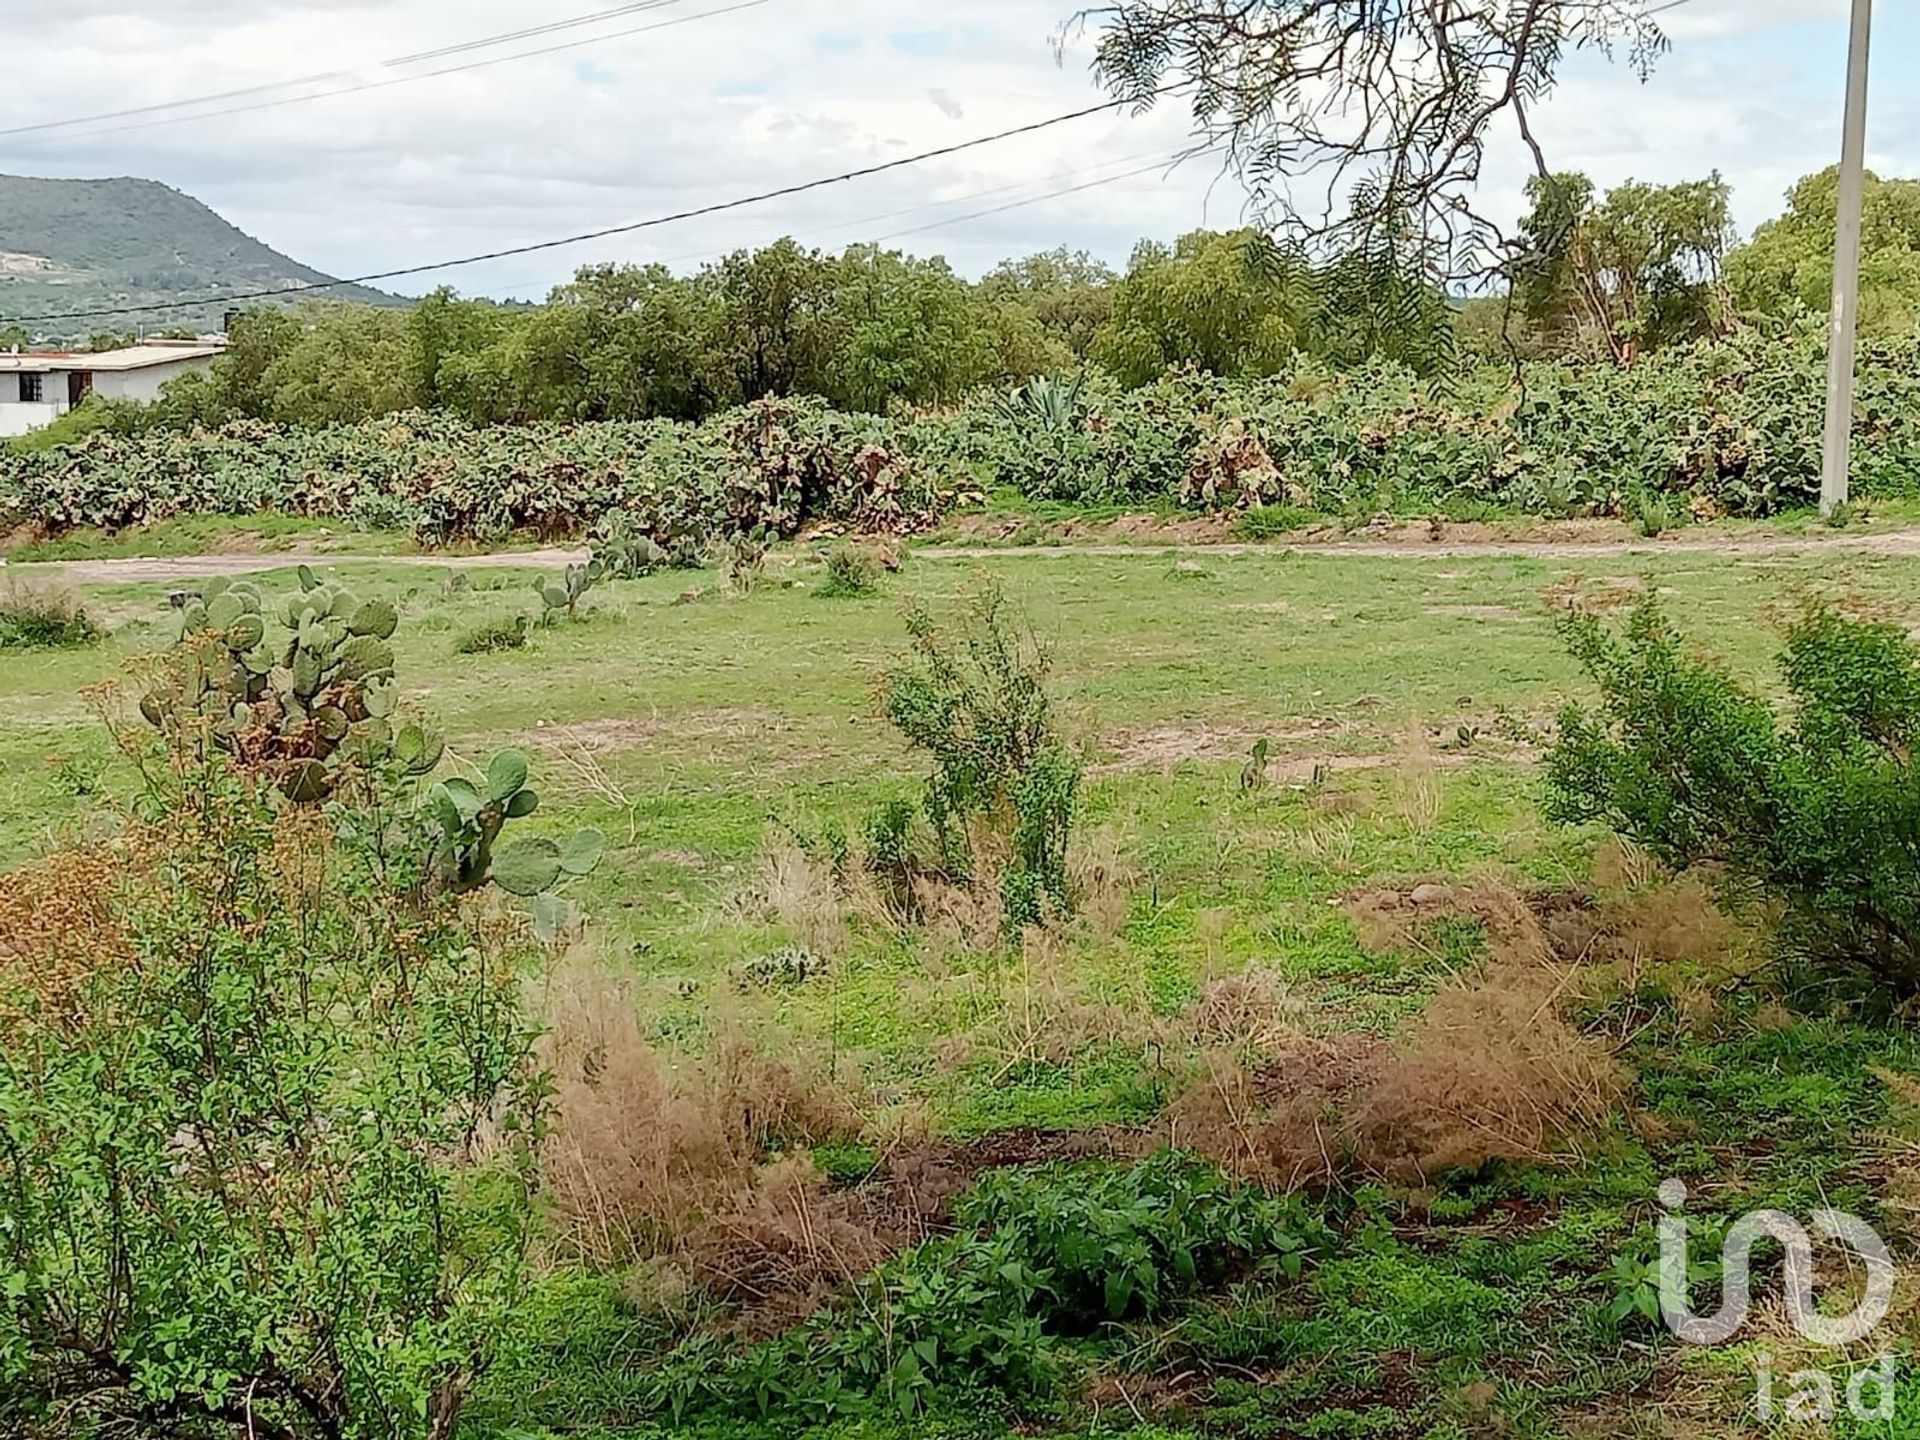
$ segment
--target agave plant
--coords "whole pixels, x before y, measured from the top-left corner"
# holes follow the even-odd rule
[[[1086,382],[1083,372],[1066,379],[1044,376],[1036,377],[1000,399],[995,405],[995,413],[1002,419],[1023,428],[1035,427],[1050,433],[1064,432],[1077,426],[1086,411],[1083,402]]]

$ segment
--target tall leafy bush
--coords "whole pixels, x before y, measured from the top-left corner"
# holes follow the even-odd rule
[[[1824,967],[1862,972],[1899,999],[1920,994],[1920,777],[1912,747],[1920,729],[1920,650],[1901,628],[1815,609],[1791,628],[1780,666],[1791,706],[1784,715],[1713,662],[1688,654],[1677,631],[1650,599],[1616,635],[1590,614],[1571,613],[1561,624],[1568,645],[1600,689],[1600,707],[1569,706],[1547,765],[1551,810],[1561,821],[1603,821],[1674,868],[1709,865],[1733,898],[1762,902],[1778,914],[1780,938],[1789,951]]]

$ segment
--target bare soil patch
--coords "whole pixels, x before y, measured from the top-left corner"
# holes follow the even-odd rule
[[[781,733],[790,727],[783,717],[758,707],[698,710],[669,715],[610,717],[597,720],[537,727],[536,740],[546,748],[580,747],[596,755],[648,748],[663,739],[733,739]]]

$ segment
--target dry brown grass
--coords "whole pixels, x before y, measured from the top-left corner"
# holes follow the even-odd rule
[[[1283,1190],[1326,1184],[1349,1170],[1353,1159],[1343,1116],[1355,1093],[1367,1084],[1379,1063],[1381,1041],[1358,1033],[1323,1041],[1296,1032],[1255,1057],[1240,1048],[1204,1051],[1196,1078],[1169,1106],[1166,1129],[1169,1144],[1203,1153],[1242,1178]]]
[[[1391,788],[1393,808],[1409,829],[1417,833],[1429,830],[1437,823],[1442,809],[1443,797],[1435,776],[1436,761],[1425,729],[1416,723],[1410,727],[1401,744],[1398,763],[1393,767]]]
[[[85,607],[78,590],[62,578],[25,577],[11,572],[0,575],[0,648],[43,649],[76,647],[93,643],[102,634]]]
[[[798,1066],[761,1056],[736,1036],[723,1036],[706,1055],[671,1064],[641,1032],[632,988],[574,960],[556,977],[551,991],[547,1059],[555,1078],[555,1120],[543,1158],[543,1175],[566,1241],[580,1252],[606,1262],[669,1248],[713,1218],[751,1200],[759,1168],[774,1156],[858,1131],[858,1118],[842,1090]]]
[[[1275,1051],[1299,1036],[1307,1004],[1292,993],[1285,981],[1267,970],[1255,969],[1207,982],[1199,1001],[1188,1010],[1185,1018],[1194,1041],[1205,1050],[1229,1049],[1259,1051]]]
[[[1419,1185],[1441,1171],[1471,1170],[1496,1160],[1548,1163],[1563,1160],[1576,1137],[1608,1122],[1626,1083],[1605,1042],[1577,1031],[1559,1013],[1571,972],[1555,960],[1549,940],[1529,906],[1509,889],[1485,882],[1458,887],[1422,886],[1413,894],[1373,890],[1349,897],[1349,907],[1367,943],[1378,946],[1418,944],[1420,926],[1447,915],[1472,914],[1486,927],[1491,958],[1474,974],[1449,983],[1391,1044],[1360,1034],[1320,1040],[1302,1033],[1273,995],[1260,996],[1257,982],[1217,982],[1186,1017],[1190,1032],[1205,1048],[1197,1075],[1169,1111],[1170,1139],[1206,1153],[1242,1176],[1283,1189],[1364,1173]]]
[[[770,838],[762,851],[760,893],[766,915],[784,927],[797,942],[821,955],[832,956],[842,953],[850,940],[840,887],[828,861],[807,852],[786,836]]]
[[[1550,1163],[1566,1160],[1567,1141],[1608,1121],[1624,1089],[1626,1078],[1603,1044],[1576,1031],[1555,1012],[1555,993],[1540,977],[1494,972],[1472,983],[1444,988],[1403,1037],[1347,1115],[1345,1132],[1364,1167],[1396,1180],[1418,1184],[1443,1171],[1472,1170],[1496,1160]]]

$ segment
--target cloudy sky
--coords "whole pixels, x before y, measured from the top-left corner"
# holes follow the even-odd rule
[[[671,212],[906,155],[1092,104],[1087,38],[1053,45],[1073,0],[755,0],[647,0],[654,8],[442,59],[397,66],[380,62],[615,8],[616,0],[78,0],[33,5],[8,3],[8,79],[0,98],[0,132],[106,112],[140,112],[81,126],[0,135],[0,173],[155,178],[195,195],[265,242],[336,275],[352,275],[509,246]],[[1245,194],[1204,159],[1165,169],[1186,138],[1182,115],[1170,109],[1143,118],[1109,114],[785,201],[438,276],[470,293],[537,297],[583,262],[663,260],[682,270],[727,249],[788,234],[825,247],[873,238],[948,258],[971,275],[1002,257],[1065,243],[1122,263],[1136,239],[1237,221]],[[1774,212],[1787,185],[1837,155],[1847,0],[1686,0],[1661,17],[1674,45],[1647,85],[1595,55],[1576,59],[1538,122],[1552,162],[1608,182],[1694,178],[1717,166],[1735,186],[1736,217],[1745,231]],[[1920,174],[1920,107],[1905,79],[1920,56],[1920,20],[1914,5],[1880,0],[1868,155],[1881,173]],[[1479,203],[1496,216],[1516,213],[1524,163],[1503,132],[1490,159]],[[197,113],[139,109],[210,95]],[[325,73],[297,90],[230,93]],[[451,75],[407,78],[473,61],[500,61]]]

